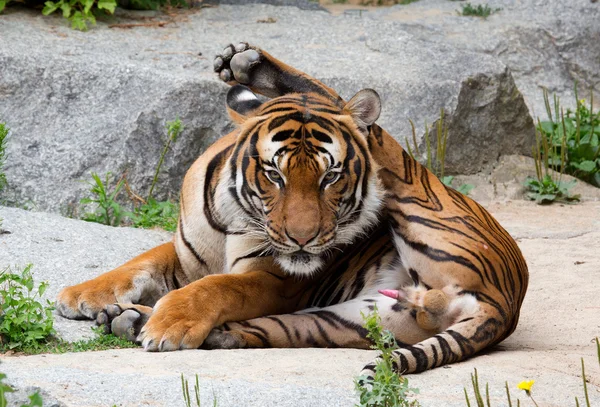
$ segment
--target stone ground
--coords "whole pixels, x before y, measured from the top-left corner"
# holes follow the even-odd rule
[[[529,264],[531,276],[529,289],[523,305],[520,323],[515,333],[499,346],[470,360],[410,377],[411,384],[420,389],[419,400],[423,406],[464,406],[463,386],[468,385],[473,368],[478,368],[480,381],[490,383],[491,401],[497,405],[504,405],[504,382],[508,381],[513,393],[525,401],[514,385],[522,380],[535,378],[534,394],[539,406],[554,407],[574,406],[574,396],[583,397],[580,363],[581,356],[585,358],[591,406],[600,405],[600,369],[592,339],[600,334],[600,251],[600,201],[589,201],[576,205],[555,205],[543,207],[528,202],[527,201],[490,202],[486,206],[517,240]],[[352,406],[355,401],[352,380],[363,364],[374,356],[374,352],[357,350],[284,349],[219,351],[187,351],[159,354],[130,349],[58,355],[2,356],[0,370],[8,375],[8,382],[21,390],[20,395],[40,388],[48,406],[183,406],[179,376],[199,374],[204,405],[210,405],[214,395],[220,407],[235,406]],[[50,281],[49,298],[53,298],[62,287],[88,279],[169,238],[169,233],[109,227],[63,218],[59,216],[0,207],[0,217],[4,218],[3,227],[8,233],[0,235],[0,265],[33,263],[37,279]],[[70,341],[90,335],[88,321],[70,321],[57,317],[56,324],[59,332]]]

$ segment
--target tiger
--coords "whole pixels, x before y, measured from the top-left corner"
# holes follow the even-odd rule
[[[62,289],[55,302],[59,314],[70,319],[95,319],[105,330],[134,341],[148,351],[171,351],[184,349],[287,348],[319,347],[369,349],[371,344],[362,316],[377,309],[382,325],[393,334],[399,347],[393,351],[393,367],[398,374],[412,374],[463,360],[504,340],[515,330],[528,283],[528,267],[514,239],[481,205],[443,183],[376,123],[381,111],[381,101],[375,89],[363,89],[346,102],[331,87],[281,62],[259,48],[244,42],[226,47],[213,63],[219,79],[231,86],[226,97],[226,108],[236,128],[204,151],[186,173],[180,194],[180,215],[173,239],[94,279]],[[366,364],[361,374],[372,379],[378,359]]]

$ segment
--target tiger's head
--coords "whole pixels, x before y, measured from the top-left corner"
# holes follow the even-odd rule
[[[229,114],[241,129],[229,163],[230,174],[229,191],[242,210],[238,217],[247,221],[248,233],[263,235],[263,242],[283,269],[292,274],[308,275],[319,270],[331,249],[351,242],[376,222],[384,193],[377,176],[377,167],[370,154],[367,141],[368,128],[379,117],[381,106],[379,97],[375,91],[367,89],[360,92],[342,107],[318,94],[290,94],[261,103],[252,90],[237,84],[228,92],[227,103]]]

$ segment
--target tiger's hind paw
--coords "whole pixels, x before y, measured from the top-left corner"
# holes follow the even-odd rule
[[[152,307],[130,304],[111,304],[106,306],[104,310],[98,313],[96,320],[97,326],[104,326],[104,331],[106,334],[111,333],[132,342],[140,343],[136,338],[147,321],[152,311]]]
[[[218,328],[214,328],[209,334],[205,340],[202,346],[203,349],[237,349],[246,347],[246,342],[241,334],[234,331],[226,331]]]
[[[215,72],[219,74],[219,78],[226,83],[233,85],[237,83],[242,84],[248,84],[251,80],[250,76],[252,69],[260,60],[261,56],[259,51],[253,48],[247,43],[242,42],[234,46],[232,43],[226,47],[221,54],[215,57],[213,68]]]

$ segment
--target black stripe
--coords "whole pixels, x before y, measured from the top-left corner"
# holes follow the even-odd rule
[[[200,255],[192,245],[187,239],[186,236],[185,238],[183,223],[181,215],[179,221],[179,229],[181,238],[188,250],[191,251],[194,256],[199,263],[204,266],[207,266],[206,262],[204,261]]]

